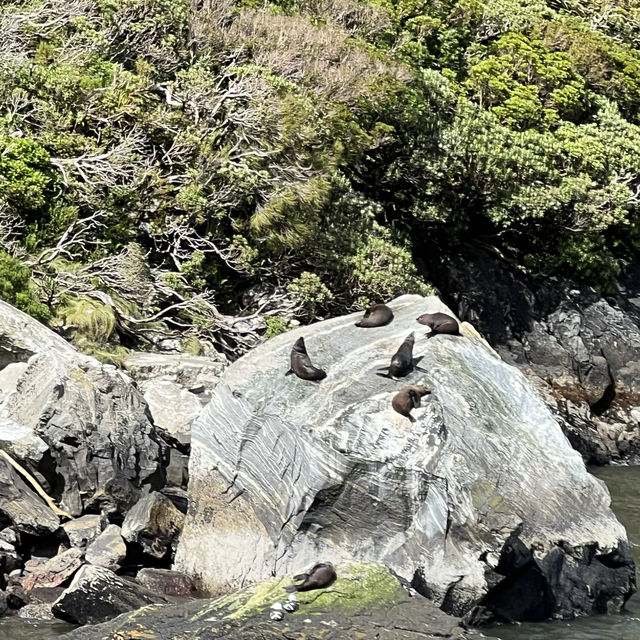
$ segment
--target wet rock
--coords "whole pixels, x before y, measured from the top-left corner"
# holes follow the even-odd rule
[[[17,473],[11,465],[3,459],[0,459],[0,524],[5,526],[11,524],[14,529],[21,532],[36,535],[41,535],[54,532],[59,528],[59,518],[39,496],[33,492]]]
[[[338,581],[322,592],[308,592],[307,596],[299,598],[300,609],[294,616],[284,611],[283,621],[270,620],[271,607],[276,603],[287,601],[286,585],[291,583],[291,577],[276,579],[216,600],[195,600],[180,604],[146,608],[95,627],[77,629],[64,636],[60,640],[113,640],[124,637],[201,638],[227,640],[281,640],[285,637],[290,640],[336,640],[374,638],[381,640],[466,640],[473,637],[458,626],[459,620],[444,613],[420,595],[411,596],[384,568],[359,565],[351,568],[338,567]]]
[[[68,537],[70,544],[74,547],[85,547],[96,539],[100,534],[105,524],[105,518],[101,515],[88,514],[79,518],[74,519],[62,525],[64,530]]]
[[[191,426],[202,410],[202,405],[197,396],[175,382],[166,380],[152,380],[145,383],[144,388],[144,397],[149,407],[154,424],[164,432],[166,436],[183,446],[189,445],[191,437]]]
[[[52,604],[43,602],[32,602],[19,609],[18,613],[18,617],[29,620],[53,620],[55,617],[52,611]]]
[[[610,497],[604,485],[588,473],[579,454],[572,449],[551,412],[522,373],[504,362],[468,324],[462,323],[462,336],[427,337],[415,319],[424,312],[450,311],[435,297],[404,296],[390,302],[396,319],[372,334],[353,326],[358,314],[325,321],[272,338],[229,366],[208,405],[193,427],[188,512],[174,565],[213,593],[226,592],[274,574],[301,573],[319,557],[335,563],[362,559],[385,564],[449,612],[463,614],[479,603],[492,588],[490,556],[498,554],[515,530],[528,549],[536,549],[536,562],[542,567],[557,555],[558,540],[566,541],[576,552],[560,569],[562,580],[544,574],[557,606],[550,615],[567,615],[568,590],[593,589],[590,601],[573,600],[574,614],[596,613],[620,606],[620,592],[627,598],[635,589],[634,566],[629,555],[626,533],[610,509]],[[414,356],[421,357],[420,366],[406,377],[406,384],[425,384],[433,392],[409,421],[390,407],[398,385],[376,374],[412,330],[415,334]],[[327,370],[327,378],[317,385],[286,374],[292,342],[303,335],[317,365]],[[528,596],[536,608],[540,594],[531,581]],[[621,558],[618,564],[607,560],[614,551]],[[594,567],[601,578],[593,581]]]
[[[117,576],[106,568],[86,564],[77,574],[71,584],[53,605],[53,611],[56,617],[77,624],[93,624],[107,620],[120,614],[145,605],[167,601],[163,597],[152,593],[140,585]]]
[[[24,579],[22,584],[26,591],[30,591],[35,588],[51,588],[59,586],[69,579],[83,564],[84,550],[75,547],[72,547],[47,561]]]
[[[116,525],[110,524],[104,530],[87,549],[85,559],[91,564],[104,567],[113,571],[117,570],[121,565],[125,558],[127,551],[126,545],[121,535],[121,529]]]
[[[163,569],[151,568],[143,568],[138,573],[136,577],[137,582],[151,591],[165,595],[187,597],[194,591],[194,585],[190,578],[184,574],[180,572]]]
[[[7,595],[7,603],[10,609],[16,610],[25,606],[29,601],[29,596],[28,594],[21,584],[16,581],[11,581],[11,583],[7,585],[5,591]]]
[[[166,555],[172,543],[181,529],[184,521],[184,516],[172,503],[168,498],[158,492],[153,492],[140,500],[127,514],[122,526],[122,536],[128,542],[139,544],[145,553],[156,558],[161,558]]]

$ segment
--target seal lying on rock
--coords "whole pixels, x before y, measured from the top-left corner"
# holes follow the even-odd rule
[[[425,395],[432,393],[427,387],[420,385],[412,385],[403,388],[396,394],[392,400],[392,408],[398,413],[408,418],[412,421],[414,420],[410,413],[411,410],[420,406],[421,402],[421,398]]]
[[[383,326],[388,324],[393,320],[394,316],[392,310],[384,304],[375,304],[366,310],[362,319],[354,324],[356,325],[354,326],[366,328]]]
[[[454,335],[460,335],[459,329],[459,325],[456,319],[447,314],[438,312],[432,314],[426,313],[419,316],[416,320],[420,323],[430,327],[431,331],[429,335],[445,334]]]
[[[316,589],[325,588],[334,582],[337,577],[333,564],[329,562],[315,564],[309,572],[294,576],[294,580],[298,581],[303,580],[302,584],[285,587],[285,591],[306,591]]]
[[[413,359],[414,334],[412,331],[404,341],[397,351],[392,357],[390,365],[386,374],[381,373],[377,373],[377,375],[394,379],[407,375],[414,367],[418,369]]]
[[[327,376],[325,371],[312,365],[305,346],[304,340],[301,336],[294,344],[291,353],[291,368],[284,374],[287,375],[293,373],[302,379],[316,381],[324,379]]]

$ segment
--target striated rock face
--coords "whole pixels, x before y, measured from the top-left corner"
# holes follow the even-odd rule
[[[462,614],[480,604],[490,617],[502,614],[494,589],[506,581],[527,600],[526,620],[618,609],[634,588],[634,570],[623,529],[609,508],[610,499],[604,484],[587,473],[580,455],[574,451],[543,401],[518,370],[502,362],[470,326],[462,325],[463,336],[437,336],[429,340],[415,318],[425,312],[448,311],[437,298],[404,296],[390,303],[396,318],[389,326],[364,330],[353,326],[358,314],[319,323],[273,338],[228,368],[204,413],[193,425],[189,509],[175,565],[211,592],[226,592],[274,574],[299,573],[319,559],[338,561],[364,560],[384,563],[447,611]],[[421,357],[420,367],[398,383],[376,375],[411,331],[415,331],[414,357]],[[327,378],[318,384],[285,375],[292,343],[303,335],[313,363],[327,371]],[[404,384],[424,384],[433,391],[411,421],[392,411],[391,399]],[[511,559],[509,548],[522,544],[525,561]],[[570,595],[580,589],[592,596],[579,602]],[[526,564],[532,571],[517,571]]]
[[[497,258],[483,252],[457,260],[446,266],[442,275],[442,287],[456,304],[459,315],[477,326],[505,360],[521,368],[543,394],[572,444],[589,463],[604,464],[616,459],[626,459],[632,462],[640,461],[640,267],[636,267],[624,276],[617,293],[603,297],[590,288],[565,279],[528,277]]]

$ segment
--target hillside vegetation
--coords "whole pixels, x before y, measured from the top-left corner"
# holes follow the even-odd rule
[[[178,332],[184,348],[197,353],[208,344],[239,354],[259,338],[285,329],[289,318],[307,319],[360,307],[405,292],[427,292],[432,248],[445,253],[473,241],[492,246],[530,270],[573,274],[605,290],[613,285],[622,261],[635,259],[640,248],[640,121],[640,5],[634,0],[289,0],[274,1],[186,0],[12,0],[0,8],[0,296],[65,331],[84,349],[116,360],[125,347]]]

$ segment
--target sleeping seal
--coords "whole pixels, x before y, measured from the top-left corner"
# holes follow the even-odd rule
[[[392,310],[384,304],[375,304],[366,310],[362,319],[354,324],[355,326],[364,328],[384,326],[390,323],[394,317]]]
[[[286,591],[305,591],[323,588],[328,586],[336,580],[336,573],[332,563],[326,562],[315,564],[309,572],[294,576],[294,580],[298,581],[303,580],[302,584],[285,587]]]
[[[306,350],[304,340],[301,336],[294,344],[291,353],[291,368],[284,374],[287,375],[293,373],[302,379],[316,381],[324,379],[327,376],[325,371],[312,365],[311,361]]]
[[[414,419],[410,413],[411,410],[420,406],[422,396],[432,393],[427,387],[419,385],[412,385],[403,388],[396,394],[392,400],[392,406],[395,411],[404,416],[409,418],[413,423]]]
[[[420,369],[416,365],[413,359],[414,334],[412,331],[404,341],[392,357],[387,374],[377,373],[377,375],[394,379],[400,377],[407,375],[414,367]]]
[[[460,335],[459,329],[459,325],[456,319],[449,315],[438,312],[432,314],[426,313],[418,317],[416,320],[420,323],[430,327],[431,331],[429,335],[445,334],[454,335]]]

